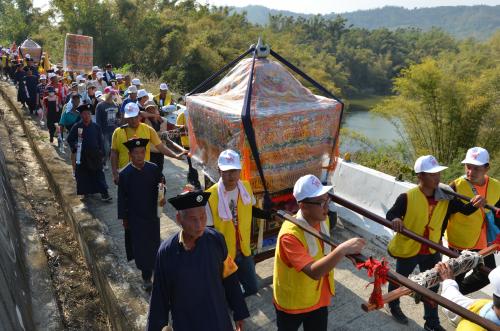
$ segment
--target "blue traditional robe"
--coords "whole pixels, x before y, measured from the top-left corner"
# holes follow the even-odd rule
[[[168,322],[169,313],[171,313],[173,321],[172,325],[175,331],[204,331],[208,330],[227,331],[234,330],[228,312],[229,307],[233,312],[233,319],[237,321],[247,318],[249,314],[235,271],[224,279],[223,275],[225,262],[228,257],[227,247],[221,234],[212,228],[206,228],[203,235],[196,242],[195,247],[190,250],[185,250],[183,245],[179,241],[179,233],[162,243],[156,259],[155,273],[147,327],[147,331],[160,331]]]
[[[161,173],[156,165],[146,161],[141,171],[135,167],[130,163],[119,173],[118,196],[118,218],[128,220],[128,227],[130,235],[132,250],[132,255],[128,254],[128,259],[134,259],[138,269],[143,270],[153,270],[155,262],[156,255],[161,242],[160,235],[160,223],[157,210],[158,200],[158,185],[161,180]]]
[[[99,126],[92,122],[87,126],[83,124],[82,120],[73,126],[70,131],[67,138],[68,145],[75,154],[77,150],[78,134],[78,128],[83,128],[82,138],[81,163],[76,165],[75,174],[77,189],[77,194],[81,195],[97,193],[107,193],[107,186],[104,173],[102,169],[102,158],[104,147],[102,132]],[[93,154],[93,158],[98,168],[93,168],[89,167],[90,159],[85,157],[86,154]],[[100,156],[100,160],[96,160],[99,154]]]

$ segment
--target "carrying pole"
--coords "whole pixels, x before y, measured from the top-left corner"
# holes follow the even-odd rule
[[[388,280],[394,283],[402,285],[419,294],[433,301],[460,316],[489,330],[500,331],[500,327],[491,321],[485,319],[467,309],[462,307],[455,303],[420,285],[397,273],[389,270],[387,276]],[[334,243],[330,236],[319,231],[309,225],[298,222],[296,218],[281,209],[276,213],[279,217],[292,223],[322,241],[330,245],[334,250],[338,245]],[[346,255],[351,261],[358,263],[364,263],[369,259],[361,254]]]
[[[386,227],[392,229],[392,223],[384,218],[358,205],[339,196],[334,194],[330,194],[332,201],[341,205]],[[405,236],[422,244],[424,244],[433,249],[451,258],[455,258],[460,255],[458,252],[434,242],[415,233],[405,228],[404,227],[400,233]],[[480,265],[479,268],[481,272],[487,275],[492,270],[484,265]]]

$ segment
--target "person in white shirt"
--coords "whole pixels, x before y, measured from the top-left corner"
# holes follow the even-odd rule
[[[491,271],[488,277],[493,288],[493,292],[492,299],[472,299],[462,294],[459,290],[459,285],[454,279],[454,274],[452,269],[446,262],[439,262],[436,266],[442,281],[442,288],[441,295],[453,302],[500,326],[500,266]],[[467,331],[483,330],[485,329],[444,308],[443,309],[445,314],[456,327],[456,331]]]

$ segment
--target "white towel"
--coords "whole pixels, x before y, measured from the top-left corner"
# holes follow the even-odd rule
[[[309,253],[313,258],[318,252],[319,247],[317,246],[318,239],[312,235],[305,231],[304,230],[304,234],[307,244]],[[304,224],[311,226],[303,217],[300,208],[296,215],[296,218],[299,223]],[[322,221],[320,224],[320,231],[325,234],[329,236],[329,231],[326,221]],[[326,255],[331,252],[331,247],[328,243],[324,243],[323,254]]]
[[[226,198],[225,191],[226,191],[221,177],[218,182],[218,195],[219,199],[218,206],[218,211],[219,217],[223,220],[228,221],[232,220],[232,215],[231,211],[229,207],[229,202]],[[240,180],[238,180],[237,187],[243,203],[244,205],[248,205],[251,201],[251,197]]]

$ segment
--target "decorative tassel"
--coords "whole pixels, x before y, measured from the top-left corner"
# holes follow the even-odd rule
[[[387,265],[387,261],[383,257],[382,261],[379,261],[371,257],[363,263],[358,263],[356,267],[359,269],[363,268],[367,269],[367,273],[369,277],[374,277],[374,281],[368,284],[367,287],[373,283],[374,287],[369,299],[369,304],[375,304],[378,308],[382,308],[384,305],[381,286],[387,282],[387,276],[389,269]]]

